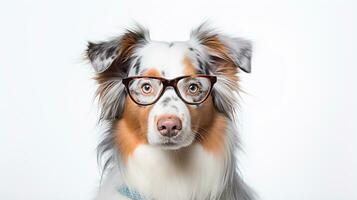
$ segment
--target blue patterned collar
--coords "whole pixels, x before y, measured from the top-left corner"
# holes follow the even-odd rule
[[[118,192],[124,196],[132,200],[146,200],[138,191],[130,189],[128,186],[124,185],[123,185],[119,187]]]

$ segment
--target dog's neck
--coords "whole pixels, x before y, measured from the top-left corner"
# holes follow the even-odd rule
[[[122,187],[127,188],[136,194],[140,194],[144,199],[169,200],[202,200],[235,199],[251,199],[250,189],[246,186],[237,173],[236,160],[234,154],[238,144],[237,131],[233,123],[229,121],[225,130],[224,137],[224,150],[223,154],[216,154],[205,149],[203,145],[197,142],[186,148],[174,151],[161,149],[150,145],[144,144],[139,145],[127,159],[122,160],[119,155],[113,157],[120,159],[112,159],[113,166],[107,175],[98,194],[97,200],[110,199],[110,200],[125,199],[118,190]]]
[[[176,151],[168,150],[164,150],[147,145],[141,145],[135,150],[133,154],[122,167],[121,173],[123,177],[124,183],[138,191],[146,197],[150,198],[154,197],[159,200],[164,199],[180,200],[178,199],[217,199],[220,194],[223,190],[225,186],[225,176],[227,172],[227,164],[225,156],[218,156],[207,151],[198,142],[189,147]]]

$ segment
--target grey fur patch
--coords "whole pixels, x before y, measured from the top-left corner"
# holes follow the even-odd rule
[[[90,42],[88,43],[87,54],[88,58],[90,61],[93,67],[97,73],[100,73],[106,70],[113,62],[116,59],[118,51],[119,46],[119,42],[121,37],[117,37],[110,41],[98,43],[94,43]]]
[[[102,179],[104,173],[107,169],[111,168],[114,162],[113,162],[115,158],[114,147],[114,136],[112,132],[112,122],[107,121],[105,125],[105,129],[103,133],[103,137],[97,147],[97,161],[99,166],[103,166],[101,170],[102,174],[101,179]]]
[[[137,60],[133,68],[135,69],[135,75],[138,75],[140,71],[140,63],[141,65],[140,59],[137,59]]]
[[[171,109],[172,108],[178,112],[179,111],[177,106],[173,105],[171,105]]]
[[[228,50],[228,54],[235,64],[237,66],[242,70],[247,73],[251,73],[251,66],[252,50],[252,46],[251,42],[245,39],[239,38],[234,38],[222,35],[221,37],[220,35],[220,40],[224,43]]]
[[[167,97],[161,101],[161,103],[163,106],[167,106],[172,99],[171,97]]]
[[[252,200],[256,199],[256,195],[253,191],[244,181],[241,176],[239,168],[237,162],[236,149],[241,150],[241,146],[239,138],[237,132],[237,127],[233,124],[227,128],[226,133],[226,147],[225,145],[226,157],[225,164],[227,167],[225,172],[224,181],[223,181],[226,186],[218,199],[221,200]]]
[[[99,102],[101,106],[100,109],[101,111],[100,120],[114,120],[120,118],[124,107],[124,103],[126,95],[125,86],[121,83],[121,79],[117,79],[119,80],[114,80],[108,81],[102,84],[101,87],[105,88],[104,91],[100,97],[99,95]]]
[[[235,83],[223,76],[217,76],[217,82],[212,91],[212,95],[215,107],[220,112],[230,119],[234,119],[235,118],[237,109],[239,105],[235,94],[238,94],[238,88],[236,88]]]

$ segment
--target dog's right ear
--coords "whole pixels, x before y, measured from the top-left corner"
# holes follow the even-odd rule
[[[115,67],[121,71],[126,72],[128,67],[127,62],[131,57],[134,51],[135,47],[142,45],[150,40],[149,33],[146,29],[139,25],[132,29],[127,29],[125,33],[118,37],[112,39],[108,41],[96,43],[89,42],[86,52],[86,55],[93,67],[97,73],[102,73],[109,69],[110,67],[115,65]]]
[[[126,30],[126,32],[120,36],[104,42],[94,43],[88,43],[88,47],[86,53],[87,58],[91,63],[96,72],[95,80],[97,81],[98,85],[96,93],[97,97],[98,97],[101,109],[101,113],[100,120],[109,120],[111,121],[120,118],[122,112],[124,107],[125,95],[125,89],[122,80],[126,76],[130,66],[135,65],[136,56],[135,52],[137,48],[144,45],[150,41],[149,33],[146,29],[139,25],[138,24],[135,28]]]
[[[98,73],[104,72],[105,70],[109,68],[109,67],[117,57],[118,56],[119,44],[120,38],[117,38],[110,41],[97,43],[88,42],[88,47],[86,52],[87,56],[91,63],[95,71]]]

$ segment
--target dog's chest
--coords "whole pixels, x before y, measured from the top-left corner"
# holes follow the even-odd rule
[[[153,198],[156,200],[165,200],[169,199],[174,200],[188,200],[193,199],[197,200],[210,199],[214,199],[215,195],[221,192],[224,187],[222,181],[224,173],[224,164],[223,159],[204,150],[201,145],[195,144],[184,152],[168,153],[165,151],[151,147],[146,145],[142,145],[137,148],[129,159],[125,168],[124,179],[127,184],[133,187],[147,197]]]

